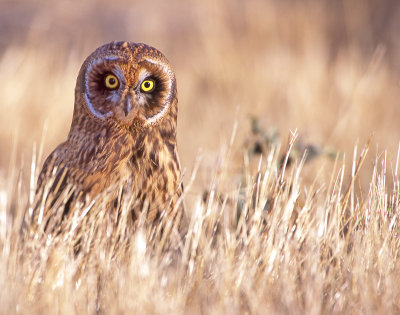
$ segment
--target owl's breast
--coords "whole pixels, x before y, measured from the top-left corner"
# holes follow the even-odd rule
[[[163,210],[169,211],[173,208],[175,203],[182,192],[180,188],[180,183],[181,177],[179,163],[174,152],[171,153],[167,146],[158,146],[158,151],[151,150],[151,146],[146,147],[150,150],[145,150],[138,154],[133,154],[129,164],[127,164],[127,172],[131,174],[129,182],[129,191],[134,198],[135,212],[140,212],[147,208],[148,212],[148,221],[153,221]]]

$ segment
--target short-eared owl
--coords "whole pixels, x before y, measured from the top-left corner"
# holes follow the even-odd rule
[[[127,42],[113,42],[100,47],[85,60],[78,75],[75,92],[75,102],[72,123],[67,140],[59,145],[46,160],[39,176],[36,196],[38,201],[34,207],[32,219],[46,226],[51,218],[58,215],[61,220],[70,214],[72,205],[79,202],[88,204],[102,194],[108,196],[108,205],[113,208],[122,195],[129,196],[132,216],[135,220],[144,207],[148,210],[147,221],[152,222],[162,214],[180,216],[183,208],[179,206],[175,207],[182,192],[181,177],[176,140],[177,116],[177,89],[175,75],[168,61],[160,51],[147,45]],[[63,213],[56,211],[61,208]]]

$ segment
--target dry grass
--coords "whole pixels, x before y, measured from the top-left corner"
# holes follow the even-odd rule
[[[0,37],[1,110],[0,125],[0,281],[4,286],[0,294],[1,313],[57,313],[64,314],[175,313],[360,314],[381,314],[400,313],[399,215],[400,193],[398,148],[400,117],[399,59],[400,43],[398,36],[400,10],[396,1],[292,1],[204,1],[200,4],[182,3],[178,1],[128,4],[121,0],[112,6],[106,1],[88,1],[76,7],[64,0],[54,4],[43,1],[4,1],[0,3],[0,21],[5,30]],[[44,157],[67,135],[72,113],[74,85],[81,61],[98,45],[118,38],[153,44],[165,53],[176,69],[179,94],[179,149],[185,172],[186,193],[184,200],[190,221],[186,239],[172,238],[170,250],[161,251],[151,228],[139,223],[135,231],[126,232],[125,221],[111,223],[101,206],[70,223],[61,234],[44,239],[21,240],[20,225],[33,195],[37,175]],[[76,256],[73,250],[77,230],[84,236],[87,247]],[[286,147],[286,139],[296,128],[300,134],[289,137],[292,146]],[[258,126],[250,123],[252,116],[257,118]],[[307,147],[310,159],[302,158]]]

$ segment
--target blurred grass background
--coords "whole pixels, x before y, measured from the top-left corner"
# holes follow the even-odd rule
[[[338,152],[346,152],[346,158],[350,163],[354,144],[359,140],[362,145],[373,132],[372,154],[362,177],[366,178],[376,156],[387,150],[391,162],[395,161],[399,139],[400,111],[400,7],[398,0],[284,1],[241,0],[169,1],[90,1],[0,0],[0,92],[2,96],[0,122],[0,179],[13,169],[13,165],[30,165],[33,142],[40,143],[44,125],[48,124],[44,145],[44,157],[66,137],[70,126],[74,99],[75,80],[82,62],[96,47],[112,40],[124,40],[147,43],[160,49],[172,63],[177,75],[179,99],[178,143],[183,167],[190,169],[200,148],[204,151],[205,165],[213,165],[222,145],[228,143],[235,121],[238,125],[235,146],[240,148],[251,136],[251,117],[256,117],[264,130],[277,133],[283,143],[291,130],[298,129],[302,141]],[[200,178],[208,179],[206,166]]]

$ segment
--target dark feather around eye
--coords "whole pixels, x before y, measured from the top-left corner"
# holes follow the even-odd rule
[[[141,88],[142,83],[146,81],[153,81],[154,83],[154,87],[150,92],[150,94],[154,95],[160,92],[164,89],[164,82],[160,79],[157,77],[154,76],[150,76],[146,78],[140,83],[139,88],[143,91]]]
[[[111,89],[106,86],[105,79],[109,74],[113,75],[113,73],[108,71],[106,72],[100,73],[96,73],[95,76],[92,77],[92,84],[91,84],[96,91],[104,93],[108,92],[113,89]],[[119,81],[118,84],[119,86]]]

